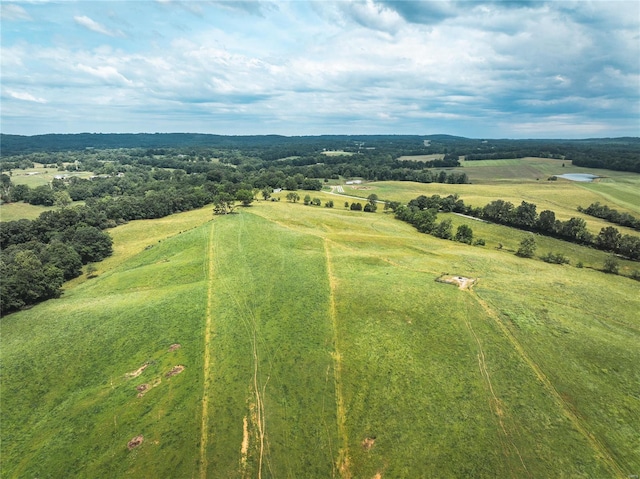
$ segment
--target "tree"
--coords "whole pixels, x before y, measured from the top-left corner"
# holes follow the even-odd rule
[[[43,257],[43,261],[60,269],[63,273],[64,279],[67,280],[77,277],[81,274],[82,260],[79,254],[73,247],[58,240],[54,240],[44,249]]]
[[[616,227],[608,226],[603,228],[602,228],[600,232],[596,238],[596,244],[598,248],[608,251],[612,251],[614,252],[618,250],[620,242],[622,236]]]
[[[445,239],[451,239],[453,235],[452,232],[452,223],[450,219],[445,219],[435,226],[433,230],[433,235],[440,238]]]
[[[105,258],[111,255],[113,251],[112,246],[112,240],[109,234],[93,226],[80,226],[73,233],[70,240],[71,246],[77,251],[81,258],[83,263],[100,261]]]
[[[54,202],[54,193],[52,189],[47,185],[41,185],[31,190],[28,198],[28,202],[33,205],[53,206]]]
[[[536,206],[535,204],[522,201],[521,205],[513,210],[513,224],[521,228],[532,228],[537,220]]]
[[[268,200],[273,192],[273,189],[270,187],[266,187],[261,190],[262,197],[263,196],[264,201]]]
[[[619,253],[628,258],[634,260],[640,260],[640,238],[636,236],[626,234],[621,237],[619,244]]]
[[[253,192],[249,190],[245,189],[241,189],[237,191],[236,196],[236,200],[241,201],[243,206],[248,206],[252,203],[254,199]]]
[[[299,201],[300,197],[299,194],[298,194],[294,192],[291,192],[286,195],[286,199],[291,202],[295,203],[295,202]]]
[[[603,267],[603,271],[607,273],[614,274],[618,274],[619,270],[619,262],[617,258],[613,255],[610,255],[605,259]]]
[[[230,194],[225,192],[221,192],[213,197],[214,210],[214,214],[223,214],[232,213],[234,206],[235,202],[234,198]]]
[[[312,204],[315,206],[320,206],[321,204],[321,200],[319,198],[315,198],[312,200]]]
[[[352,202],[350,206],[350,210],[357,211],[362,211],[362,209],[363,209],[361,204],[356,202]]]
[[[540,231],[546,234],[553,233],[555,232],[555,226],[556,222],[555,213],[549,210],[543,210],[540,214],[536,223],[536,228]]]
[[[307,194],[306,196],[305,194],[304,201],[303,199],[305,205],[309,205],[310,204],[312,200],[311,201],[311,196]]]
[[[520,245],[515,255],[525,258],[530,258],[534,256],[537,247],[534,235],[528,235],[520,241]]]
[[[329,208],[333,208],[334,207],[334,203],[333,200],[328,200],[330,201],[325,202],[325,207]]]
[[[469,244],[471,244],[473,240],[473,232],[472,228],[467,225],[463,224],[458,226],[454,239],[457,241]]]
[[[71,204],[72,200],[68,192],[66,191],[56,191],[54,194],[54,204],[56,207],[63,208]]]
[[[378,194],[372,193],[367,198],[369,207],[368,211],[365,207],[365,211],[375,212],[377,209]]]
[[[297,190],[298,188],[298,183],[294,177],[287,177],[285,180],[284,184],[284,188],[288,190]]]

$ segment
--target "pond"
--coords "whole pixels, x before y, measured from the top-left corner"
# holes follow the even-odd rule
[[[600,177],[599,176],[583,173],[567,173],[569,174],[555,175],[559,178],[567,179],[572,181],[585,182],[591,182],[595,179]]]

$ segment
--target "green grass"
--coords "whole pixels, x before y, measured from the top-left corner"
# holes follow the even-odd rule
[[[46,168],[39,164],[34,164],[34,168],[18,169],[12,170],[10,177],[13,184],[24,184],[32,188],[33,188],[43,185],[50,184],[54,177],[60,175],[70,177],[70,176],[82,178],[87,178],[93,175],[93,173],[83,171],[79,172],[59,171],[55,168]]]
[[[530,477],[623,477],[640,472],[639,428],[640,299],[638,282],[598,271],[602,252],[538,236],[538,256],[549,250],[569,256],[573,264],[560,266],[514,256],[522,232],[449,214],[455,226],[467,222],[488,246],[476,247],[430,237],[380,211],[374,214],[345,210],[339,197],[320,192],[311,195],[336,201],[337,208],[312,207],[297,203],[260,201],[234,215],[212,218],[210,207],[154,221],[132,222],[112,230],[115,255],[98,265],[99,277],[68,282],[63,297],[6,317],[1,320],[2,453],[0,474],[4,477],[196,477],[206,470],[208,477],[257,477],[260,466],[263,477]],[[450,188],[473,187],[476,199],[492,193],[518,194],[509,184],[500,191],[485,185],[379,184],[364,193],[416,196]],[[434,281],[444,272],[478,279],[472,291]],[[129,452],[126,442],[142,433],[144,444]],[[181,374],[166,379],[165,373],[177,364],[186,367]],[[159,383],[139,399],[135,386]],[[149,366],[136,379],[125,376],[147,362]],[[576,187],[583,197],[598,196],[587,188]],[[182,344],[178,351],[168,352],[172,343]],[[247,449],[243,451],[245,417]],[[586,268],[573,267],[579,259]]]
[[[48,207],[37,205],[32,205],[22,202],[18,202],[14,203],[4,203],[0,204],[0,221],[15,221],[21,219],[28,219],[32,220],[37,218],[42,212],[55,209],[54,207]]]

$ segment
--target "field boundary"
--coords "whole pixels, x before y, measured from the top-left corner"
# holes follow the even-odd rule
[[[337,315],[335,299],[336,283],[330,250],[330,240],[324,237],[324,247],[329,285],[330,313],[332,327],[334,351],[332,355],[334,362],[334,377],[336,394],[338,431],[342,445],[338,452],[337,467],[341,477],[345,479],[351,478],[351,473],[349,469],[349,457],[348,436],[346,426],[346,412],[342,390],[341,369],[342,371],[342,360],[338,346],[338,338]]]
[[[520,356],[531,369],[543,386],[550,394],[567,418],[578,432],[583,435],[598,457],[620,478],[626,477],[620,467],[606,447],[588,428],[578,416],[572,411],[570,407],[562,397],[553,384],[538,365],[527,353],[521,344],[502,321],[496,311],[473,290],[469,290],[470,294],[493,320]]]
[[[214,262],[212,256],[214,241],[213,223],[209,231],[209,237],[205,247],[205,260],[207,264],[205,270],[205,280],[207,283],[207,299],[204,330],[204,349],[203,372],[203,387],[201,429],[200,452],[200,475],[201,479],[206,479],[208,466],[207,457],[208,435],[208,414],[210,375],[210,352],[212,317],[212,304],[214,288],[213,289]]]

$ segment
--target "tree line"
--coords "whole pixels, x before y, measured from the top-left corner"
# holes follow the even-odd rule
[[[635,229],[640,231],[640,219],[633,216],[628,213],[621,213],[616,210],[606,205],[601,205],[598,201],[590,205],[586,208],[578,207],[578,211],[595,217],[607,220],[609,222]]]
[[[557,220],[554,212],[548,209],[537,214],[537,205],[524,201],[517,207],[511,203],[501,199],[493,201],[482,207],[474,207],[467,205],[456,195],[450,195],[444,198],[437,195],[429,197],[422,195],[409,202],[406,206],[390,202],[390,207],[394,210],[397,218],[413,225],[421,232],[447,239],[454,238],[450,222],[446,220],[436,223],[438,211],[460,213],[493,222],[549,236],[619,254],[631,260],[640,261],[640,237],[628,234],[622,235],[614,226],[603,227],[597,235],[590,233],[583,218],[573,217],[565,221]],[[467,231],[456,233],[455,237],[473,240],[473,233]]]

